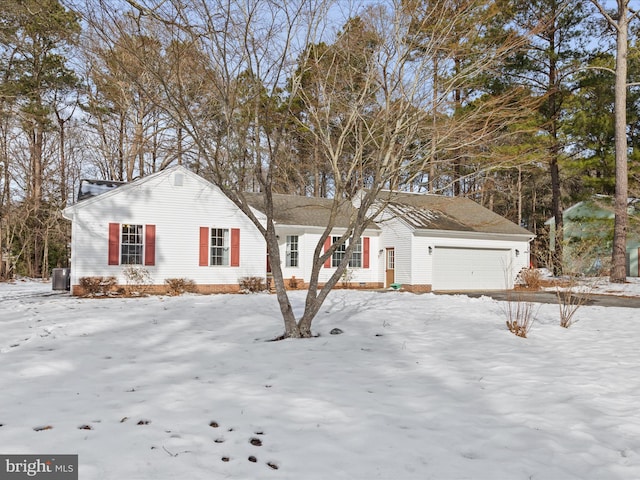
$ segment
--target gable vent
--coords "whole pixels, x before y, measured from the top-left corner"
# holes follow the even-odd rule
[[[182,186],[183,184],[183,174],[179,173],[176,173],[174,176],[174,186]]]

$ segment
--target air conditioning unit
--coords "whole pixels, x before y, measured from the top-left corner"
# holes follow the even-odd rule
[[[70,290],[70,268],[54,268],[52,271],[52,290]]]

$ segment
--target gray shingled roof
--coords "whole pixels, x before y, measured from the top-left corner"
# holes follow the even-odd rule
[[[394,215],[401,218],[410,226],[416,229],[525,235],[533,235],[529,231],[523,228],[469,199],[460,197],[449,197],[438,195],[383,192],[380,196],[381,201],[388,202],[388,209]],[[281,225],[320,226],[327,225],[333,199],[274,194],[274,220]],[[336,227],[348,227],[357,210],[348,202],[343,202],[336,223]],[[250,205],[260,211],[264,211],[261,194],[246,194]]]
[[[382,201],[389,201],[389,210],[396,215],[400,216],[410,226],[417,229],[424,229],[505,234],[532,235],[529,231],[523,228],[469,199],[461,197],[450,197],[438,195],[385,192],[381,196]]]
[[[328,223],[333,203],[333,199],[281,194],[273,194],[274,210],[274,219],[277,224],[284,225],[311,226],[318,226],[325,227]],[[349,201],[343,201],[340,206],[334,226],[345,228],[349,227],[353,218],[357,215],[357,211]],[[257,210],[264,212],[263,194],[245,194],[250,205]],[[371,225],[367,228],[378,229],[376,225]]]

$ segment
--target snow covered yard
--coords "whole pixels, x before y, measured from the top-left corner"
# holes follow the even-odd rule
[[[640,479],[640,309],[584,307],[575,314],[577,323],[568,329],[560,328],[557,305],[541,305],[528,339],[517,338],[506,329],[504,305],[491,299],[384,292],[334,291],[313,323],[319,338],[268,342],[282,332],[282,322],[274,295],[225,295],[112,299],[80,299],[53,292],[49,283],[0,284],[0,453],[78,454],[81,480],[206,479],[563,479]],[[294,310],[302,309],[303,292],[292,293]],[[340,335],[328,334],[335,326],[345,331]]]

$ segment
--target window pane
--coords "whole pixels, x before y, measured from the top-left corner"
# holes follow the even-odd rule
[[[286,237],[286,267],[298,267],[298,260],[299,256],[298,245],[298,235],[291,235]]]
[[[360,239],[356,245],[353,251],[349,260],[348,266],[354,268],[358,268],[362,267],[362,244]],[[345,254],[348,244],[348,240],[336,249],[333,254],[332,259],[332,267],[338,267],[342,261],[346,253]],[[340,237],[332,237],[332,243],[337,243]]]
[[[344,257],[346,249],[346,242],[336,248],[332,256],[332,267],[338,267],[342,261]],[[339,242],[340,237],[332,237],[332,244]]]
[[[362,257],[361,240],[358,240],[357,244],[356,244],[351,256],[349,263],[349,266],[355,268],[361,268],[362,266]]]
[[[211,228],[211,258],[210,265],[229,266],[229,229],[221,229]]]
[[[121,264],[128,265],[141,265],[143,256],[143,225],[137,225],[123,224],[122,227],[121,252]]]

